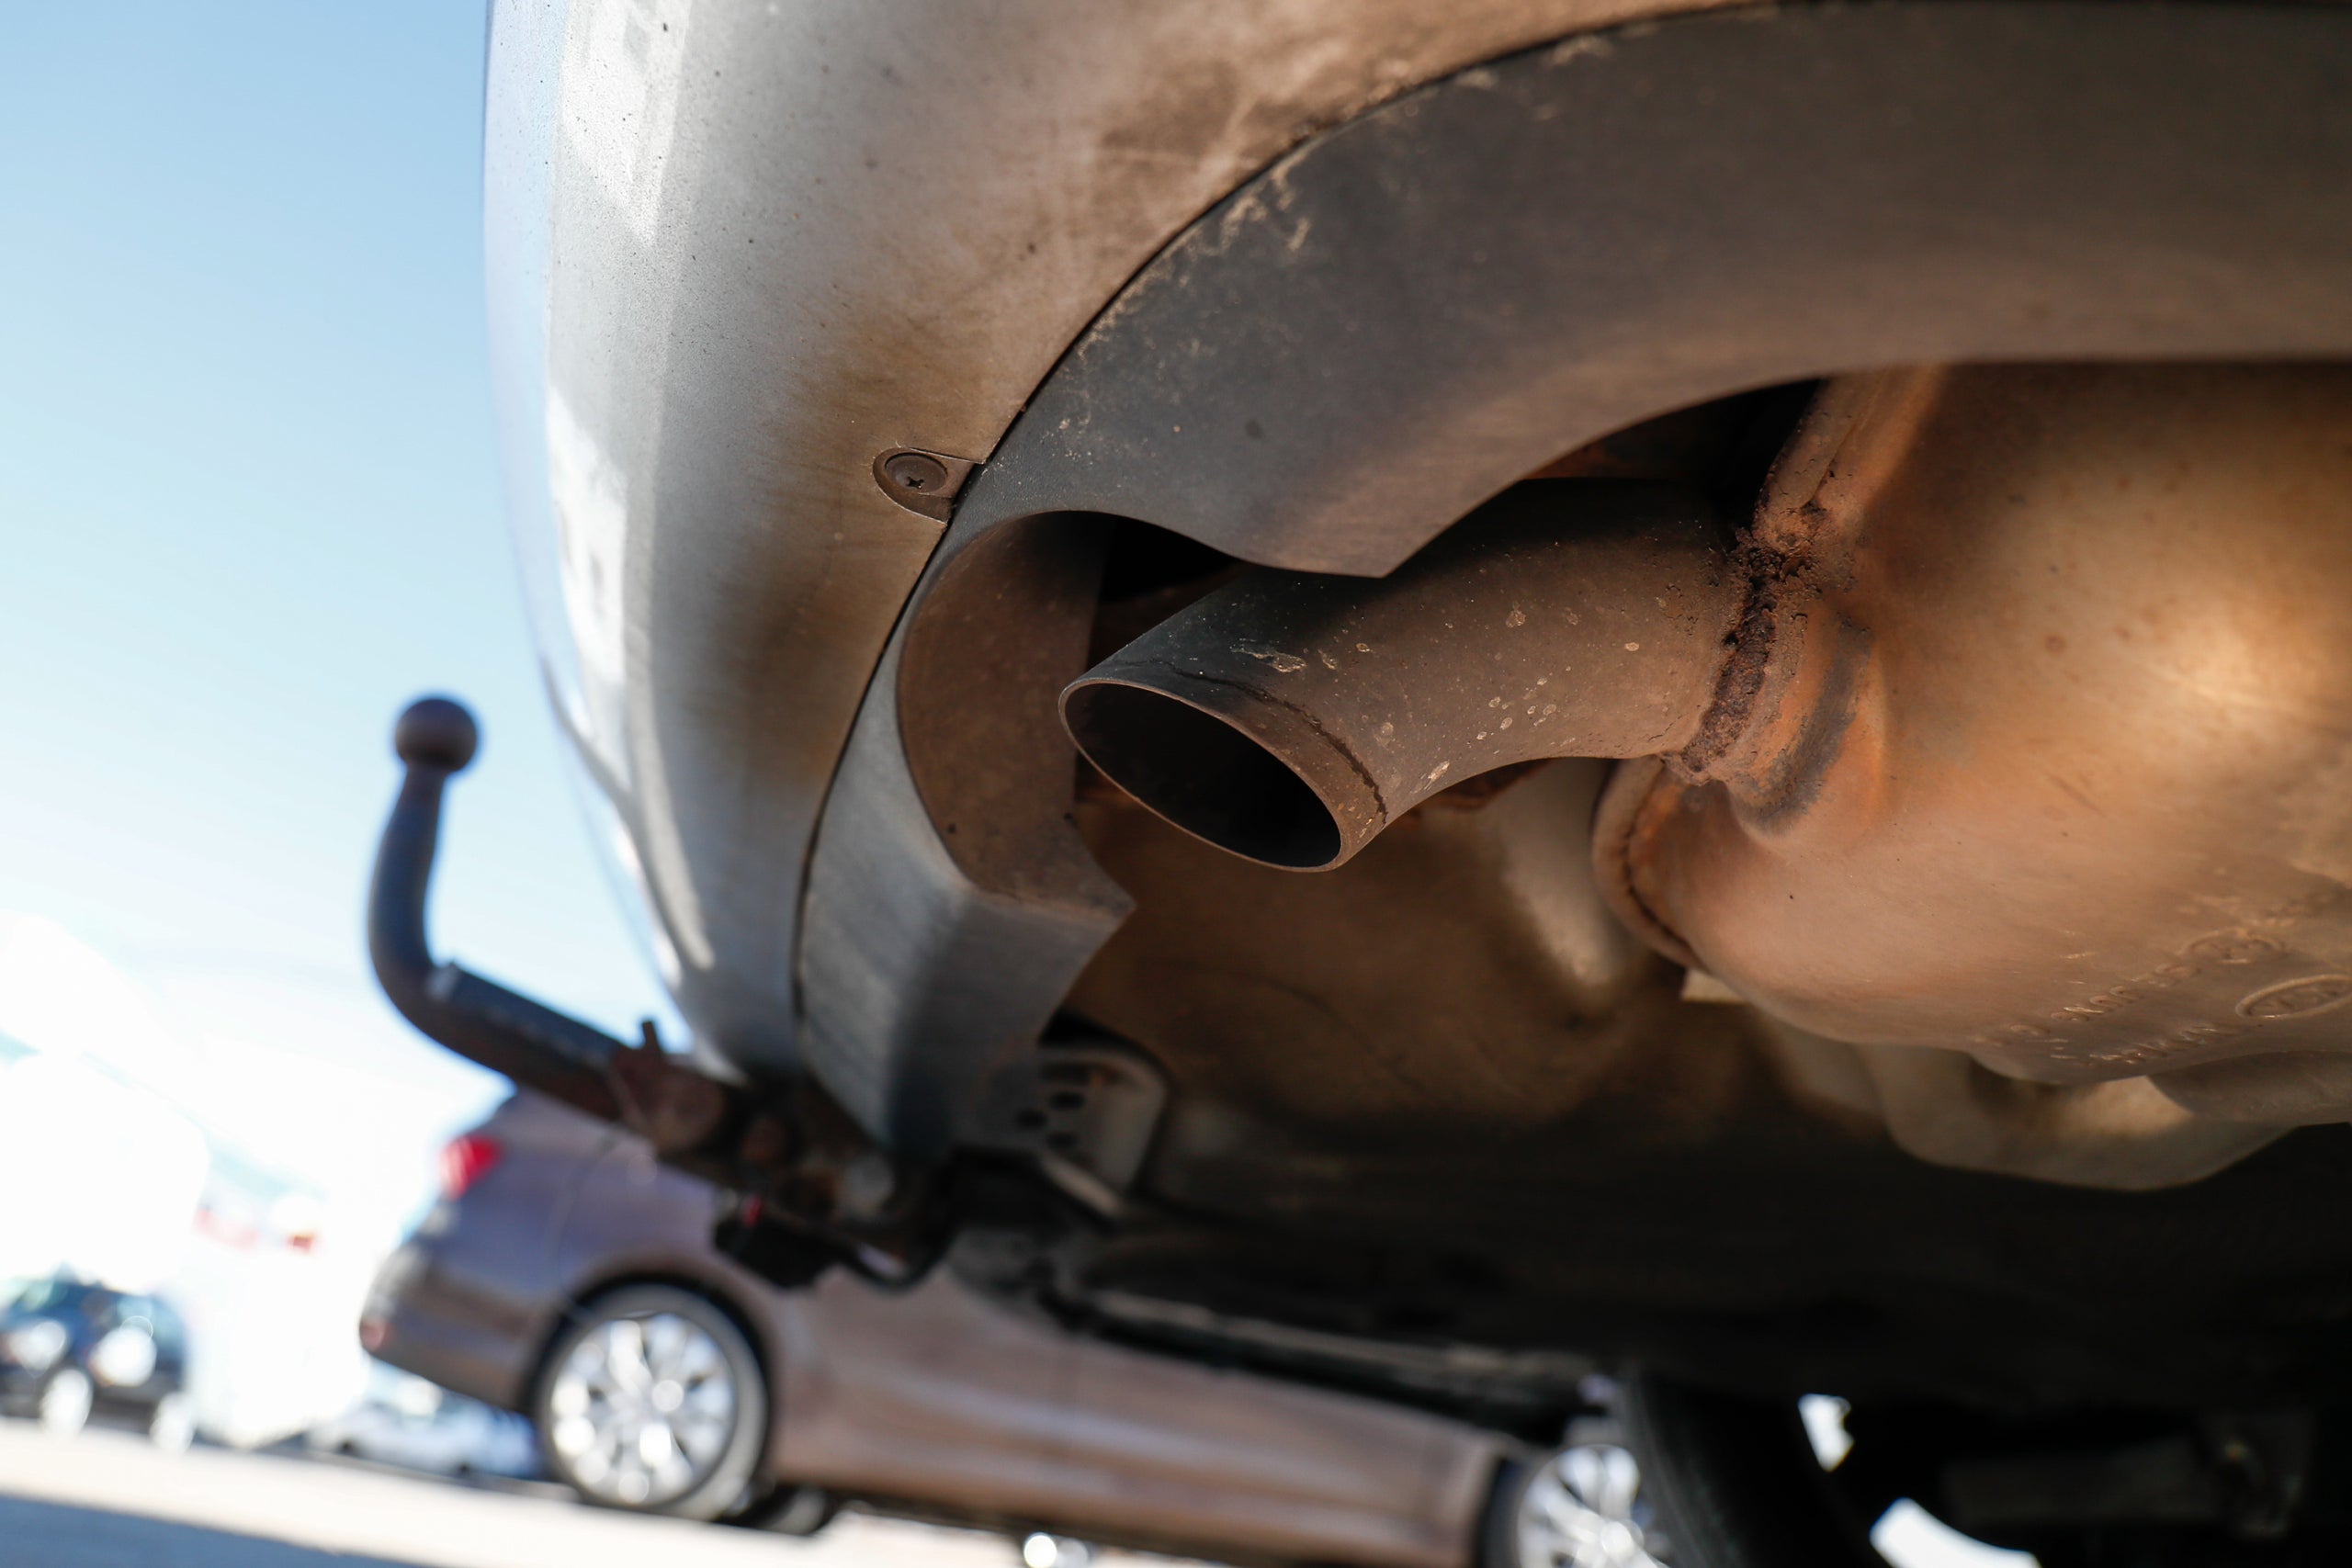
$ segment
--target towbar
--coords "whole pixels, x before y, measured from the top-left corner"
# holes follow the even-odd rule
[[[458,965],[435,960],[428,938],[425,912],[446,783],[469,764],[479,746],[479,728],[465,705],[445,697],[426,696],[411,705],[396,722],[393,749],[405,766],[403,781],[380,838],[368,896],[368,947],[377,978],[396,1009],[423,1033],[447,1048],[524,1086],[608,1121],[624,1120],[615,1073],[627,1047],[613,1036]]]
[[[394,749],[406,771],[379,840],[368,899],[368,946],[379,984],[406,1020],[435,1042],[529,1089],[639,1134],[662,1160],[730,1192],[735,1213],[718,1227],[720,1247],[772,1282],[787,1287],[807,1284],[837,1261],[892,1289],[914,1283],[936,1258],[944,1238],[928,1179],[900,1168],[820,1089],[809,1082],[771,1085],[763,1092],[722,1083],[669,1056],[648,1022],[641,1044],[625,1042],[431,953],[425,913],[445,788],[476,754],[480,733],[470,712],[452,699],[428,695],[405,708],[394,728]]]

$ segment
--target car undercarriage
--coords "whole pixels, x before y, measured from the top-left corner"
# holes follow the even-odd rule
[[[500,10],[490,111],[493,287],[514,289],[519,528],[537,570],[555,690],[695,1037],[691,1056],[616,1043],[431,958],[421,922],[439,792],[473,744],[453,710],[403,721],[411,779],[378,868],[378,964],[411,1017],[483,1062],[650,1134],[668,1156],[743,1192],[731,1245],[777,1279],[842,1263],[889,1279],[940,1266],[1086,1331],[1553,1432],[1610,1372],[1688,1453],[1764,1421],[1791,1453],[1797,1395],[1842,1397],[1857,1448],[1834,1478],[1861,1523],[1905,1495],[2054,1564],[2328,1561],[2352,1488],[2332,1409],[2352,1401],[2352,1239],[2331,1218],[2352,1168],[2352,17],[2335,7],[1962,0],[1640,15],[1498,3],[1432,23],[1400,6],[1198,6],[1181,38],[1139,8],[1023,6],[983,40],[961,8],[908,2],[831,33],[716,4],[593,7],[566,32]],[[899,107],[846,107],[805,73],[832,62]],[[1031,99],[1068,115],[1063,141],[1017,141]],[[629,94],[639,142],[593,128]]]

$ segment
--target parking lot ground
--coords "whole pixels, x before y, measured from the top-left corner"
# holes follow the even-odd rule
[[[132,1434],[94,1430],[63,1441],[25,1423],[0,1420],[0,1568],[1020,1568],[1014,1545],[999,1537],[847,1514],[814,1540],[616,1514],[582,1507],[551,1487],[501,1490],[474,1488],[349,1464],[204,1448],[175,1457]]]

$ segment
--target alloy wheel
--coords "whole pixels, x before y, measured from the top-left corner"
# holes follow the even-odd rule
[[[42,1390],[39,1401],[37,1416],[42,1427],[55,1436],[72,1436],[80,1432],[88,1421],[94,1401],[94,1387],[87,1374],[71,1365],[56,1372]]]
[[[1528,1479],[1520,1496],[1514,1522],[1518,1558],[1516,1568],[1667,1568],[1662,1545],[1645,1526],[1638,1464],[1630,1451],[1614,1444],[1590,1443],[1567,1447],[1544,1461]]]
[[[718,1342],[703,1326],[673,1313],[609,1317],[582,1335],[564,1359],[548,1388],[549,1439],[580,1485],[598,1500],[635,1507],[659,1506],[687,1493],[709,1478],[726,1454],[735,1427],[739,1401],[732,1368]]]

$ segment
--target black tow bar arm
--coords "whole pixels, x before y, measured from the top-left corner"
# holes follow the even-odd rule
[[[369,893],[368,944],[377,978],[394,1007],[424,1035],[525,1087],[564,1101],[604,1121],[624,1122],[627,1112],[616,1089],[616,1065],[628,1047],[613,1036],[457,965],[436,961],[431,953],[425,914],[446,784],[471,762],[480,740],[476,723],[465,706],[444,697],[424,697],[407,707],[396,724],[393,747],[407,771],[379,840]]]
[[[891,1283],[918,1276],[935,1253],[922,1181],[901,1170],[815,1085],[779,1086],[766,1096],[721,1082],[678,1062],[662,1049],[649,1022],[641,1044],[623,1041],[432,953],[425,909],[446,785],[470,763],[480,744],[471,713],[455,700],[428,696],[410,705],[396,723],[393,746],[406,772],[380,838],[368,896],[368,947],[377,978],[391,1003],[421,1033],[526,1088],[643,1135],[662,1160],[739,1194],[753,1231],[783,1224],[786,1233],[767,1244],[797,1260],[764,1270],[778,1278],[840,1258]]]

